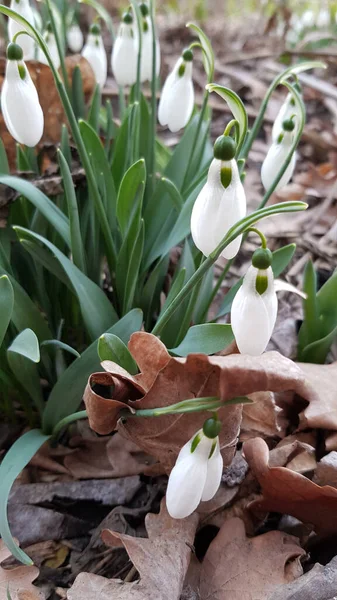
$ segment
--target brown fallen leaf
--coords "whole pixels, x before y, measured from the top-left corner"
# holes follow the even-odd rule
[[[260,437],[245,442],[243,450],[245,457],[253,473],[261,485],[263,497],[250,504],[250,509],[259,514],[267,512],[277,512],[294,516],[303,522],[312,524],[317,532],[323,536],[328,536],[337,532],[337,490],[329,486],[320,487],[302,475],[284,467],[269,467],[269,452],[267,444]]]
[[[47,143],[59,143],[61,135],[62,124],[66,123],[66,119],[61,101],[55,85],[53,75],[48,65],[43,64],[37,61],[27,61],[27,66],[38,93],[40,102],[44,115],[44,132],[40,145]],[[81,71],[83,85],[83,89],[86,101],[90,98],[95,88],[95,77],[92,69],[87,60],[80,55],[66,57],[65,62],[69,81],[71,81],[74,69],[78,65]],[[2,115],[0,115],[0,135],[5,145],[11,169],[15,167],[16,143],[9,133],[5,125]],[[6,60],[0,58],[0,89],[2,85],[5,72]]]
[[[292,582],[279,588],[268,600],[335,600],[337,587],[337,557],[334,557],[331,562],[324,566],[318,563],[306,574]]]
[[[150,467],[155,461],[152,457],[146,454],[133,442],[122,437],[119,433],[115,433],[111,438],[106,437],[93,440],[85,440],[81,439],[79,446],[75,451],[64,458],[64,464],[67,469],[76,479],[101,478],[115,478],[137,475],[141,473],[149,474]]]
[[[271,392],[257,392],[250,395],[250,399],[254,401],[254,404],[248,404],[243,406],[242,420],[240,434],[240,441],[244,441],[258,435],[264,437],[283,437],[285,433],[286,421],[281,415],[282,409],[275,404],[275,395]]]
[[[299,558],[305,554],[297,539],[279,531],[272,531],[250,539],[246,537],[244,522],[237,517],[225,522],[209,547],[201,567],[200,586],[200,600],[266,600],[282,585],[292,581],[302,575],[302,569]]]
[[[337,362],[327,365],[320,365],[304,363],[299,363],[299,365],[304,372],[308,380],[316,393],[312,397],[308,398],[309,404],[300,415],[300,429],[313,428],[319,428],[331,430],[337,430]]]
[[[328,455],[324,457],[318,462],[316,470],[313,479],[314,482],[321,486],[328,485],[337,488],[337,452],[332,450]]]
[[[174,520],[168,515],[164,501],[159,515],[148,514],[145,521],[149,538],[137,538],[107,530],[103,531],[102,536],[104,542],[109,546],[115,547],[124,546],[140,576],[140,582],[124,583],[119,580],[110,580],[88,573],[82,573],[77,577],[73,586],[68,592],[68,600],[98,600],[131,600],[148,600],[152,599],[161,600],[179,600],[187,570],[190,562],[191,550],[198,522],[198,516],[194,514],[184,520]]]
[[[160,407],[167,406],[185,399],[208,396],[217,396],[224,400],[263,391],[279,392],[291,389],[305,397],[310,395],[311,391],[301,370],[291,361],[274,352],[255,357],[234,354],[227,356],[208,356],[194,353],[185,358],[174,358],[169,355],[164,345],[153,335],[138,331],[130,337],[129,349],[140,370],[138,375],[131,375],[115,363],[106,360],[101,364],[107,372],[94,374],[89,378],[84,397],[91,427],[100,434],[106,434],[115,429],[121,409],[135,409]],[[170,471],[182,446],[202,427],[207,412],[145,418],[129,418],[123,423],[119,422],[119,432],[138,444],[145,452],[154,456],[161,462],[166,471]],[[222,408],[218,413],[223,425],[220,435],[220,442],[225,466],[230,463],[234,455],[241,419],[242,409],[241,404]],[[106,393],[102,394],[102,387],[106,389]]]
[[[288,436],[280,441],[275,448],[270,451],[269,462],[269,467],[283,466],[294,471],[302,473],[314,470],[317,465],[315,455],[315,439],[312,434],[298,433]]]
[[[13,600],[18,598],[30,600],[43,600],[44,596],[40,590],[31,583],[39,576],[39,571],[37,567],[33,566],[22,566],[21,566],[10,569],[5,569],[0,566],[0,600],[8,600],[8,596],[7,592],[9,591]],[[6,547],[2,540],[0,540],[0,564],[12,554],[10,552]]]

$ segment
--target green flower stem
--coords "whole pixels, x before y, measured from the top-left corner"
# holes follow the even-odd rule
[[[286,159],[276,177],[271,187],[267,191],[264,196],[258,208],[259,209],[264,207],[275,190],[278,184],[286,170],[289,165],[293,155],[298,145],[303,132],[304,127],[305,123],[305,115],[306,113],[304,104],[301,96],[297,90],[290,83],[286,81],[282,81],[281,83],[286,86],[293,95],[300,111],[300,119],[298,128],[292,144]]]
[[[291,76],[296,77],[297,73],[312,68],[326,68],[326,66],[323,62],[317,61],[311,61],[294,68],[293,65],[284,71],[274,79],[269,87],[262,103],[258,114],[255,120],[252,128],[245,140],[240,156],[240,158],[246,159],[254,141],[258,134],[262,125],[263,119],[271,96],[279,84],[285,84],[286,80]]]
[[[217,247],[201,265],[184,286],[171,303],[162,313],[151,333],[158,336],[163,328],[182,302],[198,282],[219,257],[224,249],[239,235],[246,231],[259,220],[268,216],[284,212],[292,212],[306,209],[308,205],[302,202],[285,202],[267,207],[257,211],[241,220],[232,227]]]
[[[234,259],[230,259],[225,266],[220,276],[217,281],[216,285],[214,287],[207,303],[207,305],[201,317],[200,322],[202,323],[206,320],[208,312],[217,294],[220,289],[223,282],[233,263]]]
[[[52,432],[52,436],[50,437],[57,437],[63,428],[67,426],[71,423],[81,419],[85,419],[89,417],[88,416],[86,410],[82,410],[84,411],[79,411],[68,416],[63,418],[60,422],[56,424]]]
[[[192,163],[194,156],[195,149],[197,144],[203,122],[207,107],[209,95],[208,90],[204,94],[202,106],[200,112],[197,126],[195,134],[193,141],[191,145],[191,150],[189,159],[187,164],[188,164],[185,174],[183,183],[182,188],[182,193],[184,193],[186,186],[189,181],[190,177],[189,176]]]
[[[50,0],[45,0],[46,5],[51,26],[53,31],[60,60],[60,65],[63,79],[66,91],[70,99],[71,97],[71,93],[70,88],[67,71],[65,63],[65,59],[63,47],[60,39],[59,32],[56,26],[54,15],[50,4]]]
[[[55,67],[44,39],[38,31],[25,19],[12,10],[3,5],[0,5],[0,13],[4,14],[22,24],[35,40],[43,51],[46,57],[54,77],[56,87],[71,128],[72,134],[78,150],[81,161],[87,177],[88,185],[94,201],[95,207],[100,223],[106,247],[106,255],[109,268],[112,274],[114,270],[116,261],[116,252],[112,235],[107,217],[92,167],[91,162],[81,135],[76,117],[73,111],[64,83]]]
[[[249,231],[248,229],[247,234],[251,232],[255,233],[260,237],[261,241],[262,248],[265,249],[267,248],[267,242],[266,238],[262,232],[259,229],[255,228],[249,228]]]
[[[224,136],[229,136],[232,128],[235,127],[235,133],[236,141],[238,144],[240,133],[239,124],[237,120],[236,119],[232,119],[227,125],[224,131]]]
[[[132,5],[136,16],[138,33],[138,40],[139,48],[138,46],[137,69],[137,78],[135,86],[135,100],[140,102],[141,85],[140,78],[141,67],[142,45],[142,16],[138,4],[136,0],[131,0]]]
[[[222,400],[218,397],[205,397],[189,399],[164,407],[159,408],[139,409],[132,412],[125,410],[122,416],[127,418],[134,417],[158,417],[166,415],[208,411],[214,411],[227,406],[239,404],[250,404],[254,402],[248,398],[244,396],[242,397],[238,397],[225,401]]]

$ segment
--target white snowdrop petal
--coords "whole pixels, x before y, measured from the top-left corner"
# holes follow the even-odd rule
[[[21,0],[18,2],[15,0],[11,0],[10,8],[25,18],[28,22],[34,26],[34,14],[28,0]],[[17,40],[17,42],[21,47],[23,51],[23,60],[30,60],[34,59],[35,49],[35,43],[32,37],[28,35],[20,35]],[[9,17],[8,24],[8,35],[11,42],[15,34],[25,29],[23,25],[14,20]]]
[[[94,72],[97,84],[102,88],[105,85],[107,77],[107,58],[103,42],[101,36],[95,35],[90,33],[88,36],[87,41],[82,51],[82,56],[88,61],[92,68]]]
[[[167,125],[172,132],[177,132],[187,124],[192,114],[194,106],[194,89],[192,79],[192,62],[184,63],[181,56],[176,63],[173,70],[167,78],[163,87],[159,104],[158,113],[158,119],[161,125]],[[185,71],[183,75],[179,77],[179,68],[183,63],[185,66]]]
[[[213,498],[220,486],[223,469],[223,459],[220,450],[219,441],[217,437],[216,447],[212,456],[208,461],[207,466],[207,475],[206,480],[202,494],[201,501],[207,501]]]
[[[247,354],[256,356],[262,354],[267,346],[271,335],[270,326],[270,321],[266,306],[260,294],[256,291],[255,286],[256,276],[258,271],[255,267],[251,266],[248,270],[241,287],[238,291],[232,303],[231,316],[231,322],[232,328],[239,351],[243,354]]]
[[[261,296],[267,311],[269,327],[269,337],[271,337],[275,324],[277,316],[278,305],[278,301],[274,284],[274,279],[272,270],[271,266],[266,270],[268,278],[268,288]]]
[[[69,49],[73,52],[76,53],[80,52],[83,46],[84,41],[82,32],[78,24],[73,24],[67,31],[67,41]]]
[[[112,71],[118,85],[121,86],[128,86],[132,85],[136,82],[137,76],[138,44],[134,37],[132,25],[122,23],[119,28],[118,35],[114,44],[112,54],[111,61]]]
[[[261,179],[265,190],[269,190],[272,185],[278,172],[285,161],[289,152],[291,145],[292,144],[284,140],[280,143],[273,143],[271,146],[263,163],[261,171]],[[276,191],[287,185],[292,177],[296,164],[296,153],[294,152],[287,168],[276,187]]]
[[[208,458],[213,441],[202,434],[201,440],[192,454],[190,450],[191,446],[191,439],[181,450],[175,466],[170,473],[166,496],[166,503],[169,514],[174,518],[180,519],[189,516],[199,505],[204,488],[207,476],[207,470]]]
[[[18,62],[11,60],[7,62],[6,74],[1,96],[1,105],[4,118],[7,127],[12,136],[20,143],[33,147],[37,145],[42,137],[44,125],[44,119],[42,109],[40,105],[36,89],[32,81],[27,68],[22,61],[21,65],[25,68],[25,78],[21,79],[18,69]]]
[[[277,142],[279,135],[284,132],[282,127],[283,121],[287,120],[294,116],[295,130],[296,131],[300,121],[299,122],[300,113],[296,103],[292,105],[292,95],[289,93],[285,101],[282,105],[273,125],[272,132],[272,141]]]

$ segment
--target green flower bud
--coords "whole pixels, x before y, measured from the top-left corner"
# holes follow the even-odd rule
[[[258,248],[254,253],[252,259],[252,264],[255,268],[264,270],[271,266],[273,258],[272,252],[267,248]]]
[[[144,17],[148,16],[149,12],[149,10],[148,5],[144,2],[143,2],[139,4],[139,8],[142,15]]]
[[[193,51],[191,49],[187,48],[182,53],[182,58],[187,62],[191,62],[193,59]]]
[[[218,159],[222,161],[228,161],[232,160],[235,156],[237,147],[234,139],[229,136],[221,135],[223,136],[219,136],[215,142],[213,151],[214,155],[214,158]]]
[[[203,427],[203,432],[205,436],[211,439],[215,438],[219,435],[221,428],[222,424],[220,420],[216,418],[212,417],[211,417],[204,422]]]
[[[7,50],[7,59],[10,60],[22,60],[23,58],[23,51],[21,47],[17,44],[12,42],[8,45]]]
[[[94,35],[100,35],[101,33],[101,29],[98,23],[93,23],[90,28],[90,33]]]
[[[122,20],[124,23],[129,25],[133,23],[133,18],[131,13],[129,12],[125,12],[122,17]]]
[[[288,132],[292,132],[294,130],[295,126],[294,120],[291,118],[284,121],[283,120],[282,126],[283,130]]]

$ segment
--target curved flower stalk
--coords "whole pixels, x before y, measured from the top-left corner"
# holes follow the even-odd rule
[[[25,18],[28,22],[34,26],[35,23],[34,14],[30,5],[29,0],[11,0],[10,8],[15,11],[21,16]],[[23,53],[23,60],[30,60],[34,59],[35,53],[35,43],[32,37],[28,35],[20,35],[20,43]],[[8,20],[8,36],[10,41],[13,41],[14,36],[23,29],[22,25],[10,17]]]
[[[272,254],[267,248],[261,248],[254,253],[252,263],[244,277],[243,282],[232,303],[231,316],[231,325],[239,351],[243,354],[258,356],[264,352],[271,337],[276,321],[278,302],[274,285],[274,279],[271,266]]]
[[[194,105],[194,89],[192,79],[192,69],[193,53],[191,49],[186,49],[176,63],[172,71],[168,76],[163,87],[159,104],[158,113],[158,117],[159,123],[163,126],[167,126],[172,132],[176,132],[186,126],[192,114]]]
[[[32,147],[36,146],[42,137],[44,125],[44,119],[37,92],[23,59],[23,50],[18,44],[10,43],[7,50],[7,61],[6,72],[1,94],[1,107],[5,123],[10,133],[17,142]]]
[[[295,117],[295,132],[298,129],[300,121],[300,108],[295,101],[291,93],[289,93],[281,107],[279,112],[274,122],[272,130],[272,139],[275,143],[283,132],[283,122]],[[298,89],[299,93],[301,91]]]
[[[223,468],[223,460],[221,455],[218,435],[221,427],[221,422],[214,417],[205,421],[204,426],[180,450],[176,463],[170,474],[166,496],[167,509],[172,518],[181,519],[190,515],[198,506],[201,501],[208,501],[215,495],[220,485]]]
[[[235,157],[236,145],[233,139],[227,136],[220,136],[214,146],[214,158],[209,169],[207,181],[198,196],[193,207],[191,218],[191,232],[193,240],[198,249],[207,257],[212,253],[232,226],[246,215],[246,198]],[[233,258],[238,252],[241,244],[242,236],[240,235],[222,251],[221,256],[227,259]]]
[[[280,170],[280,168],[285,162],[291,151],[294,139],[294,133],[293,133],[295,126],[294,120],[290,119],[283,122],[283,133],[281,133],[277,141],[273,142],[269,149],[261,169],[261,180],[266,191],[270,189],[274,182],[277,174]],[[276,191],[287,185],[293,175],[295,169],[297,157],[295,152],[293,152],[290,162],[283,175],[274,190]]]
[[[151,21],[149,17],[149,9],[147,4],[143,2],[139,7],[143,18],[142,23],[142,48],[140,70],[140,81],[143,82],[152,80],[152,71],[153,49],[153,39]],[[156,37],[155,43],[156,51],[156,76],[158,77],[160,70],[160,64],[161,60],[159,39]],[[136,30],[137,49],[139,43],[137,39],[138,33],[138,28]]]
[[[86,43],[82,51],[82,55],[90,64],[94,72],[97,84],[103,89],[107,79],[107,58],[101,34],[101,30],[98,24],[94,23],[90,28]]]
[[[74,22],[67,30],[66,34],[67,42],[69,49],[74,53],[79,53],[83,46],[84,40],[82,32],[78,24]]]
[[[136,83],[137,77],[137,67],[138,53],[133,24],[133,18],[131,12],[126,12],[123,16],[113,48],[111,60],[112,71],[118,85],[122,87],[126,86],[130,86]]]
[[[49,52],[55,67],[57,70],[60,66],[60,58],[55,37],[51,26],[48,22],[44,38]],[[49,64],[45,54],[39,46],[38,51],[38,61],[44,64]]]

